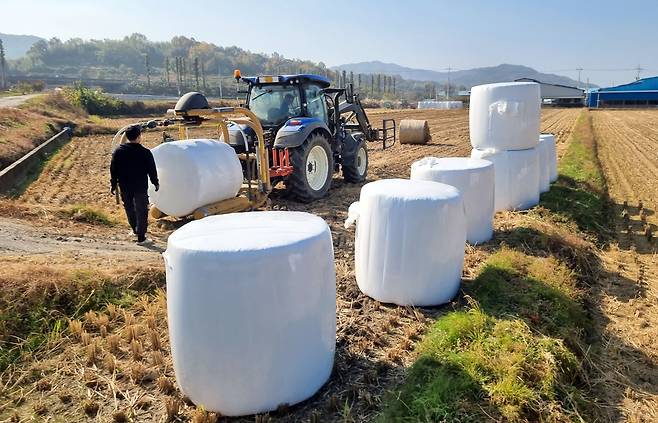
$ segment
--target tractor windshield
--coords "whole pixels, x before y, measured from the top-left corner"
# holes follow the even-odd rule
[[[249,108],[260,120],[263,125],[273,126],[281,124],[290,118],[300,116],[301,112],[301,105],[299,87],[295,85],[265,85],[261,86],[252,86],[250,93]]]

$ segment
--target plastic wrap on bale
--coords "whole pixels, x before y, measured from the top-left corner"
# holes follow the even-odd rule
[[[539,161],[539,192],[542,193],[546,192],[550,190],[550,168],[551,164],[549,160],[550,154],[550,147],[549,142],[545,138],[539,137],[538,153]]]
[[[494,168],[493,163],[487,160],[461,157],[447,157],[443,158],[427,157],[413,163],[411,167],[411,179],[439,182],[456,187],[462,194],[464,203],[467,225],[467,241],[473,244],[481,243],[490,240],[493,234],[494,194]]]
[[[460,286],[466,236],[466,218],[461,194],[455,187],[435,182],[388,179],[369,183],[362,187],[359,202],[350,205],[346,227],[356,222],[355,255],[355,267],[357,284],[363,293],[381,302],[403,305],[426,306],[442,304],[450,301],[457,293]]]
[[[192,214],[197,208],[235,197],[242,185],[243,177],[240,162],[233,148],[224,142],[207,139],[192,139],[163,143],[152,149],[153,154],[160,181],[160,190],[156,192],[153,186],[149,185],[149,196],[153,204],[162,212],[171,216],[182,217]]]
[[[496,211],[509,210],[524,210],[539,204],[539,165],[538,148],[510,151],[483,150],[473,149],[470,157],[492,161],[494,165],[495,182],[494,193],[494,207]]]
[[[196,404],[228,416],[246,415],[271,411],[283,404],[291,405],[309,398],[324,384],[331,374],[334,359],[336,328],[336,281],[331,233],[325,221],[314,215],[298,212],[251,212],[208,217],[185,225],[170,236],[165,254],[167,285],[169,333],[175,374],[181,391]]]
[[[540,127],[540,108],[541,104],[539,84],[528,82],[515,82],[480,85],[471,88],[469,119],[470,138],[472,147],[477,149],[518,150],[533,148],[537,146]]]
[[[557,163],[557,159],[556,142],[554,134],[541,134],[539,139],[543,139],[547,145],[549,168],[549,178],[550,182],[554,182],[558,179]]]

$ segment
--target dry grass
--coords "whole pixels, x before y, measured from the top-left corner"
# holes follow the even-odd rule
[[[337,349],[333,377],[313,399],[300,405],[256,418],[277,421],[366,421],[377,415],[386,390],[400,381],[415,357],[414,349],[431,321],[453,307],[461,306],[459,302],[437,309],[416,309],[383,305],[361,294],[355,284],[353,266],[353,233],[341,228],[348,204],[358,197],[359,188],[336,179],[336,185],[329,198],[310,205],[291,203],[274,195],[273,202],[281,209],[310,211],[326,219],[332,228],[337,265]],[[81,404],[91,392],[91,400],[100,403],[99,418],[110,421],[117,410],[124,410],[133,421],[190,420],[196,410],[175,387],[166,323],[166,299],[163,291],[146,297],[135,297],[121,307],[101,303],[81,311],[94,310],[95,324],[88,324],[82,315],[74,317],[84,321],[83,328],[100,347],[96,366],[87,366],[87,351],[75,336],[61,338],[56,349],[16,370],[15,376],[27,375],[36,367],[50,369],[53,386],[66,388],[72,404]],[[63,207],[75,203],[86,203],[105,211],[114,218],[116,208],[105,200],[106,183],[107,137],[89,137],[61,152],[61,157],[28,192],[22,202],[4,206],[10,213],[24,204],[33,205],[35,201],[47,207],[54,203]],[[466,113],[434,116],[431,121],[433,141],[427,146],[409,149],[397,146],[394,152],[372,151],[370,179],[404,175],[410,162],[428,154],[443,155],[465,155],[468,150]],[[498,244],[494,243],[468,249],[464,275],[471,278]],[[496,219],[499,232],[501,222],[512,227],[528,216],[524,214],[502,214]],[[65,407],[67,421],[83,421],[85,414],[79,407]],[[133,415],[139,397],[152,399],[150,408]],[[101,236],[111,236],[124,228],[92,228]],[[550,114],[556,125],[567,122],[572,114]],[[132,350],[132,343],[137,340],[143,349],[137,362]],[[76,222],[66,221],[65,231],[88,227]],[[78,193],[72,192],[68,187],[70,183],[82,185]],[[24,404],[34,404],[36,395],[28,394]],[[60,224],[56,217],[43,223],[47,225]],[[18,382],[11,391],[12,397],[22,384]],[[95,376],[90,381],[82,376],[87,372]],[[256,417],[251,416],[238,421],[253,422]],[[107,316],[108,324],[101,324],[102,315]],[[547,255],[554,254],[551,246],[545,250]],[[68,363],[62,370],[58,368],[60,362]],[[166,235],[172,228],[160,228]],[[565,132],[572,124],[564,123]],[[25,405],[19,409],[26,415]],[[67,168],[66,160],[73,164]]]

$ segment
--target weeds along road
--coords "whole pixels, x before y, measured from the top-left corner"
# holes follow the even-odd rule
[[[43,94],[34,94],[20,95],[14,96],[0,97],[0,108],[9,107],[16,107],[24,103],[28,100],[42,95]]]

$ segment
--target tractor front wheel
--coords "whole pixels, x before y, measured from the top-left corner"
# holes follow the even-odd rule
[[[299,201],[307,203],[316,200],[325,196],[331,186],[334,164],[332,151],[328,140],[326,136],[320,133],[315,133],[307,138],[301,146],[290,149],[290,160],[293,167],[293,172],[288,178],[286,182],[286,187],[289,193]]]
[[[342,168],[343,176],[346,182],[353,183],[359,183],[365,181],[367,176],[368,162],[368,154],[365,140],[359,140],[355,155],[345,159]]]

